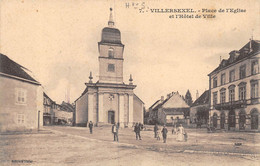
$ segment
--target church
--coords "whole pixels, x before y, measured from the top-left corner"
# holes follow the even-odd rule
[[[108,27],[103,28],[101,40],[98,44],[99,58],[99,80],[95,83],[92,81],[93,77],[90,71],[89,82],[85,84],[86,88],[82,94],[75,102],[76,109],[75,116],[75,124],[78,126],[84,126],[91,121],[98,126],[106,124],[120,123],[120,127],[131,127],[135,123],[143,123],[143,116],[144,104],[142,100],[134,94],[134,90],[137,86],[133,84],[132,74],[130,76],[128,85],[123,82],[123,65],[124,59],[123,55],[124,49],[124,45],[121,41],[121,34],[119,29],[115,28],[112,12],[112,8],[110,8],[110,15],[108,23]]]

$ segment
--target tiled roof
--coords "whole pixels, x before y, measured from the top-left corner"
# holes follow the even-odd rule
[[[148,108],[151,109],[157,104],[159,104],[157,103],[161,100],[157,100],[154,104],[151,104],[153,105]]]
[[[7,57],[7,56],[0,53],[0,72],[5,74],[17,77],[38,83],[35,79],[26,72],[27,69],[27,71],[29,70],[24,67],[18,64],[12,60]]]
[[[250,52],[250,42],[249,42],[238,51],[235,52],[239,54],[233,61],[231,56],[230,55],[229,59],[226,59],[222,60],[219,66],[208,75],[210,75],[215,72],[222,69],[223,68],[224,68],[239,61],[256,53],[260,51],[260,41],[258,40],[252,40],[251,43],[251,49],[252,49]]]
[[[193,106],[201,105],[206,104],[210,103],[209,102],[209,90],[207,90],[197,99],[196,99],[192,105]]]

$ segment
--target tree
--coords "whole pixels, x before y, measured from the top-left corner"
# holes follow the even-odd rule
[[[192,104],[193,103],[191,94],[189,90],[187,90],[185,97],[185,101],[190,107]]]

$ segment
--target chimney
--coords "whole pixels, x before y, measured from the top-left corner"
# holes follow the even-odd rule
[[[171,96],[171,93],[167,94],[167,98],[168,100]]]
[[[250,39],[249,48],[249,52],[253,51],[252,46],[252,39]],[[252,37],[253,39],[253,36]]]
[[[199,97],[199,93],[197,89],[196,96],[196,101]]]
[[[164,96],[161,96],[161,102],[165,101],[164,100]]]

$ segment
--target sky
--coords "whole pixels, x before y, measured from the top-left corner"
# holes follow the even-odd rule
[[[150,107],[154,102],[169,93],[178,91],[183,96],[189,88],[194,101],[196,97],[196,90],[201,95],[208,87],[209,79],[207,75],[219,65],[220,58],[225,59],[229,57],[229,52],[240,49],[248,42],[252,35],[255,40],[260,40],[260,2],[256,0],[201,0],[197,1],[187,0],[176,0],[172,1],[154,0],[147,1],[129,0],[112,1],[106,0],[95,1],[91,0],[16,0],[0,0],[0,52],[6,55],[11,59],[32,71],[36,78],[42,85],[48,96],[58,103],[62,102],[65,98],[68,87],[70,87],[70,102],[74,101],[81,95],[85,88],[85,83],[89,81],[89,74],[91,70],[94,77],[93,81],[98,81],[98,43],[101,39],[101,31],[107,24],[109,17],[109,8],[113,7],[113,16],[115,23],[115,27],[121,31],[121,41],[125,45],[124,54],[124,82],[128,84],[129,74],[133,75],[133,83],[138,86],[133,92],[144,101],[146,108]],[[187,18],[181,19],[169,18],[170,13],[152,13],[148,10],[154,8],[170,8],[174,9],[191,8],[197,12],[196,14],[202,14],[197,10],[208,9],[224,9],[229,8],[246,10],[246,12],[236,13],[214,13],[217,18],[209,19],[193,19]],[[140,4],[144,2],[148,12],[139,13]],[[131,6],[133,2],[138,4],[136,9]]]

